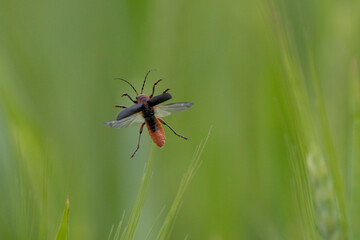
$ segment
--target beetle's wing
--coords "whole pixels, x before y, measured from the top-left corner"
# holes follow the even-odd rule
[[[173,113],[176,113],[185,111],[191,107],[194,103],[190,102],[178,102],[180,103],[175,103],[164,105],[162,105],[154,107],[155,111],[155,116],[158,117],[165,117]]]
[[[148,100],[148,104],[151,108],[152,107],[168,100],[172,98],[172,96],[168,93],[163,93],[159,95],[151,98],[151,99]]]
[[[116,119],[116,120],[120,120],[128,117],[132,115],[141,112],[143,108],[143,104],[141,103],[137,104],[135,104],[121,111],[118,115]]]
[[[109,122],[104,122],[105,125],[116,128],[124,128],[141,124],[142,123],[145,121],[143,117],[141,112],[139,112],[137,113],[132,115],[121,119],[119,120],[107,121]]]

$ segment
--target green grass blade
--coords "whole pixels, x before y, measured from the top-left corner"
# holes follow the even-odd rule
[[[67,240],[68,238],[68,223],[69,209],[70,201],[69,203],[69,198],[67,198],[65,206],[65,208],[62,220],[60,225],[59,228],[57,235],[55,239],[58,240]]]
[[[155,229],[156,225],[158,225],[160,221],[159,222],[160,218],[165,210],[166,206],[164,206],[161,210],[151,226],[149,231],[145,239],[148,240],[150,240],[150,238]]]
[[[360,223],[360,219],[357,213],[360,212],[360,208],[358,203],[360,199],[359,185],[359,181],[360,171],[358,160],[360,157],[360,153],[359,149],[360,143],[360,81],[358,69],[358,62],[354,59],[351,64],[351,93],[352,113],[350,133],[349,156],[349,163],[347,172],[347,176],[348,190],[347,190],[349,210],[349,221],[350,235],[349,239],[356,239],[355,237],[360,235],[360,229],[357,227]]]
[[[294,145],[297,151],[296,158],[292,159],[294,167],[294,174],[297,178],[297,183],[296,187],[297,195],[310,195],[310,200],[307,196],[301,203],[300,207],[305,214],[302,214],[305,228],[305,232],[312,233],[310,237],[328,239],[347,239],[347,216],[343,183],[338,166],[338,162],[330,133],[326,111],[320,86],[318,81],[314,63],[310,60],[310,78],[306,73],[299,56],[297,44],[290,29],[287,24],[287,18],[280,13],[279,8],[275,2],[270,0],[269,11],[274,26],[275,34],[277,38],[281,55],[283,60],[286,76],[281,83],[284,92],[285,106],[288,116],[297,116],[289,121],[289,127],[288,131],[292,134],[291,141]],[[310,97],[309,88],[314,89],[315,101]],[[312,61],[310,49],[307,54]],[[316,229],[317,235],[312,234]],[[313,111],[314,105],[317,106]],[[316,124],[318,121],[320,126]]]
[[[197,148],[194,155],[193,154],[193,159],[187,171],[184,175],[179,186],[176,196],[165,219],[163,224],[156,238],[157,240],[163,240],[168,238],[170,234],[177,214],[181,206],[181,201],[185,191],[189,185],[196,172],[201,164],[200,158],[205,147],[211,132],[212,127],[210,127],[208,134],[203,144],[201,143]]]
[[[119,239],[121,232],[122,225],[124,220],[125,212],[125,210],[120,221],[117,227],[113,238],[114,240]],[[109,234],[108,240],[112,239],[111,238],[114,226],[111,229],[110,233]]]
[[[127,224],[123,231],[120,239],[123,240],[127,240],[134,239],[135,233],[138,225],[139,219],[145,203],[147,192],[149,186],[152,168],[153,158],[154,145],[153,144],[151,151],[149,159],[144,173],[139,191],[137,194],[134,205],[133,207]]]
[[[107,240],[110,240],[114,229],[114,225],[113,224],[110,230],[109,236],[108,236]],[[114,236],[114,238],[115,238],[115,237]]]

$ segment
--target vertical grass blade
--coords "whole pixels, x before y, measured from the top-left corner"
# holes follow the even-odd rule
[[[315,214],[315,218],[317,225],[317,229],[321,236],[325,239],[342,239],[341,237],[340,212],[338,208],[337,200],[336,195],[334,191],[334,185],[331,176],[329,172],[329,168],[325,161],[324,156],[319,149],[314,146],[307,157],[307,168],[309,180],[310,188],[312,192],[312,197],[314,206]]]
[[[205,147],[211,132],[212,127],[210,127],[208,134],[203,144],[202,145],[202,141],[197,148],[193,156],[193,159],[187,171],[184,175],[179,186],[176,196],[165,219],[163,224],[156,238],[156,239],[161,240],[167,239],[170,235],[174,221],[181,205],[181,201],[185,191],[189,185],[196,172],[201,164],[200,158]]]
[[[68,223],[69,209],[70,201],[69,203],[69,198],[67,198],[65,206],[65,208],[61,223],[59,227],[59,229],[57,235],[55,239],[58,240],[67,240],[68,238]]]
[[[156,218],[153,222],[152,226],[151,226],[147,235],[145,239],[145,240],[149,240],[152,238],[150,238],[155,229],[156,225],[158,225],[160,221],[159,221],[161,216],[165,210],[166,206],[164,206],[161,210]]]
[[[292,135],[291,140],[298,152],[295,159],[290,159],[295,162],[294,175],[298,177],[296,189],[298,195],[309,195],[311,199],[306,199],[300,207],[302,211],[308,213],[303,215],[306,228],[305,231],[313,232],[315,222],[318,237],[325,239],[347,239],[347,213],[343,183],[338,166],[338,162],[333,145],[331,136],[328,125],[328,121],[323,101],[320,87],[316,77],[315,64],[310,64],[311,73],[309,77],[302,65],[299,56],[296,43],[290,29],[287,25],[286,17],[281,16],[274,1],[269,0],[269,11],[274,28],[283,62],[286,75],[281,84],[285,102],[284,110],[287,111],[288,116],[297,116],[289,122],[289,131]],[[308,88],[313,88],[316,102],[318,107],[313,110],[314,101],[310,96]],[[307,182],[307,186],[302,185]]]
[[[351,64],[351,90],[352,116],[350,120],[351,127],[350,130],[349,158],[349,163],[347,172],[347,176],[348,190],[347,190],[349,209],[349,220],[351,232],[350,239],[358,239],[360,235],[360,230],[358,227],[360,223],[360,219],[358,214],[356,214],[360,212],[359,200],[360,202],[360,169],[359,165],[360,153],[360,90],[360,81],[358,67],[358,62],[354,59]]]
[[[139,219],[145,203],[147,192],[149,186],[152,169],[154,144],[151,150],[151,151],[149,159],[144,173],[139,191],[137,194],[132,210],[130,214],[128,222],[124,229],[120,238],[122,240],[129,240],[134,239],[135,233],[138,225]]]
[[[125,212],[125,210],[120,221],[117,227],[113,238],[112,239],[116,240],[117,239],[119,239],[121,232],[121,228],[124,220]],[[113,225],[109,234],[108,239],[109,240],[111,239],[111,238],[114,227],[114,225]]]

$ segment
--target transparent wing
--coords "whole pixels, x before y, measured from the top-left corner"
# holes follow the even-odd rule
[[[165,117],[173,113],[176,113],[185,111],[191,107],[194,103],[190,102],[178,102],[180,103],[175,103],[164,105],[156,106],[154,107],[155,111],[155,116],[158,117]]]
[[[116,128],[124,128],[141,124],[142,123],[145,121],[143,117],[141,112],[140,112],[127,117],[120,120],[116,120],[105,122],[103,123],[106,125]]]

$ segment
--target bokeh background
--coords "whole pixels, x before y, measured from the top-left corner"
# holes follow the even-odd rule
[[[285,97],[293,93],[285,84],[289,77],[284,51],[295,58],[310,105],[317,104],[310,76],[316,76],[324,105],[334,152],[338,160],[340,178],[348,180],[348,185],[359,190],[354,175],[347,174],[351,152],[353,129],[354,84],[357,80],[357,60],[360,55],[360,2],[355,0],[339,1],[266,1],[162,0],[140,1],[84,1],[18,1],[0,0],[0,239],[55,239],[67,196],[70,200],[69,239],[107,239],[112,226],[118,224],[123,214],[128,218],[153,143],[145,131],[142,138],[141,148],[132,160],[130,156],[136,146],[139,128],[113,129],[103,125],[104,121],[114,120],[119,110],[112,105],[131,105],[130,100],[120,97],[124,92],[133,95],[132,88],[120,81],[113,81],[115,77],[126,78],[139,90],[147,70],[157,68],[149,76],[145,91],[149,95],[153,83],[160,78],[165,79],[157,86],[157,94],[170,87],[173,98],[170,102],[191,101],[196,103],[189,111],[167,117],[166,121],[176,130],[191,139],[184,141],[165,128],[167,140],[165,147],[154,151],[153,175],[145,206],[135,238],[143,240],[163,207],[167,210],[176,193],[177,188],[197,146],[213,125],[212,132],[202,156],[202,165],[186,193],[171,234],[171,239],[307,239],[308,228],[300,214],[301,206],[297,200],[290,154],[297,146],[290,143],[291,135],[289,125],[299,117],[292,114],[290,100]],[[358,171],[360,167],[354,160],[350,168]],[[360,216],[359,208],[349,209],[355,215]],[[350,234],[357,240],[360,236],[354,229]],[[284,50],[284,38],[292,47]],[[355,217],[350,221],[355,224],[359,222]],[[277,16],[282,24],[277,24]]]

